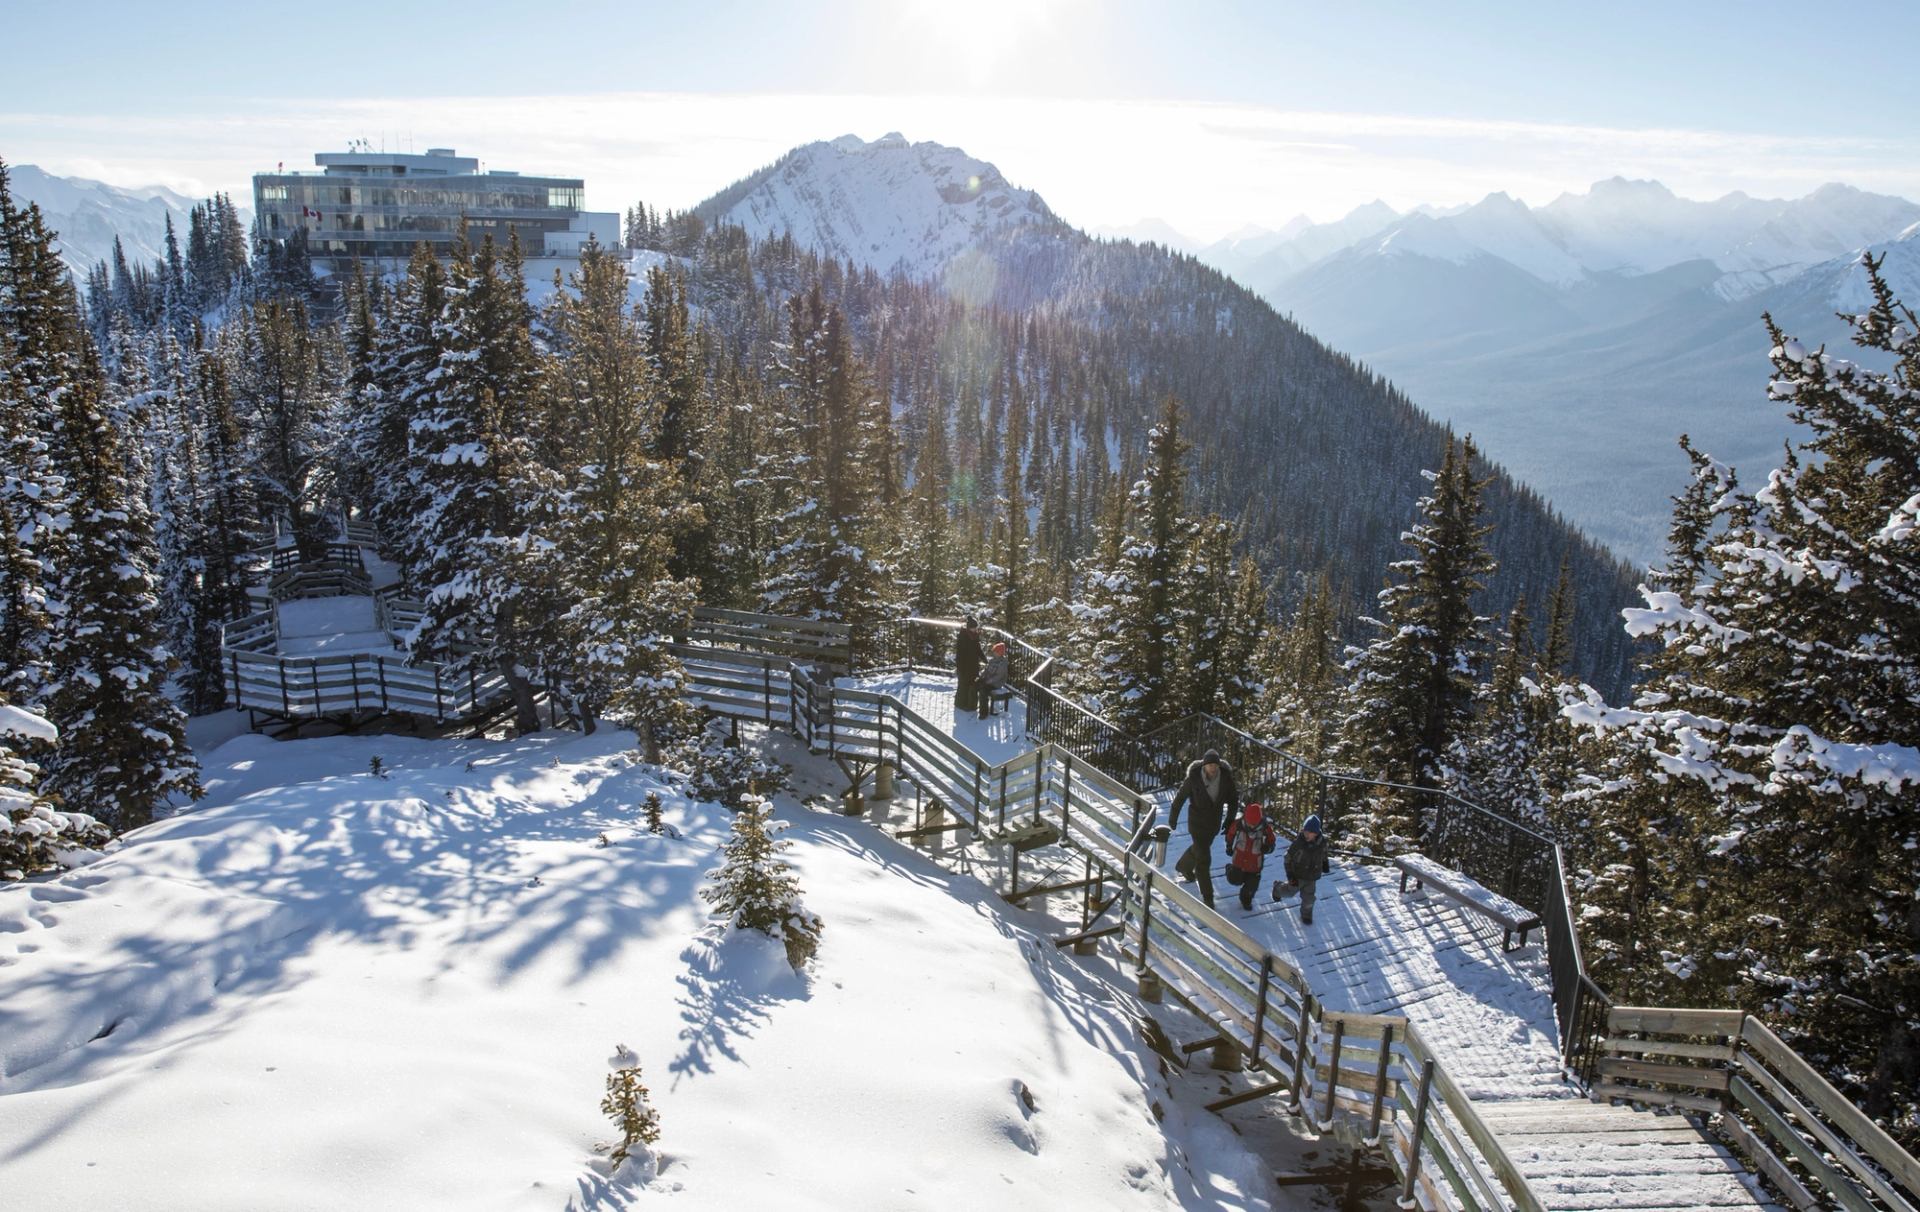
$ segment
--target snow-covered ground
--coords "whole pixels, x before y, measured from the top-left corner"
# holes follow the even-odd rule
[[[331,597],[300,599],[281,603],[278,607],[279,639],[277,649],[284,656],[326,656],[368,653],[400,656],[392,639],[375,621],[374,599],[366,596],[342,595]]]
[[[107,857],[57,878],[0,888],[0,1193],[8,1209],[626,1208],[666,1196],[689,1208],[1265,1207],[1266,1173],[1220,1121],[1176,1106],[1139,1043],[1129,1004],[971,878],[942,870],[871,826],[780,800],[809,904],[826,922],[820,958],[803,979],[759,936],[718,934],[696,893],[728,826],[724,809],[688,801],[653,768],[631,764],[624,733],[493,742],[344,737],[286,742],[241,735],[206,758],[207,800],[198,809],[131,834]],[[593,1161],[612,1126],[599,1110],[608,1055],[619,1042],[636,1050],[661,1119],[660,1174],[647,1189],[611,1185]],[[638,807],[649,790],[661,793],[679,838],[647,834]]]
[[[878,675],[839,678],[835,685],[893,696],[935,727],[952,736],[989,764],[997,765],[1038,747],[1026,736],[1026,706],[1017,696],[987,719],[978,719],[976,712],[957,712],[955,705],[956,680],[953,676],[913,671],[900,671]]]

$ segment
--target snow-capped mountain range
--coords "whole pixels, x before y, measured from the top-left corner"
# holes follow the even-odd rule
[[[49,226],[57,232],[61,257],[81,282],[92,265],[111,260],[113,240],[119,238],[130,264],[151,263],[163,257],[165,222],[170,215],[184,254],[189,213],[196,201],[160,186],[123,188],[88,179],[55,176],[33,165],[9,165],[10,188],[17,201],[39,205]]]
[[[1199,256],[1262,292],[1330,256],[1425,257],[1460,265],[1485,256],[1505,261],[1548,285],[1569,289],[1601,275],[1642,276],[1694,261],[1707,261],[1720,271],[1713,290],[1731,302],[1791,279],[1811,267],[1890,239],[1920,219],[1920,204],[1831,183],[1798,200],[1762,200],[1737,192],[1707,203],[1680,198],[1658,182],[1615,178],[1534,209],[1502,192],[1491,194],[1477,204],[1447,212],[1424,206],[1404,215],[1377,199],[1333,222],[1317,225],[1298,216],[1277,230],[1249,229],[1201,249]]]
[[[1761,200],[1737,192],[1707,203],[1680,198],[1658,182],[1612,179],[1535,209],[1501,192],[1452,213],[1425,207],[1404,215],[1377,201],[1327,225],[1295,220],[1274,231],[1247,229],[1196,254],[1255,290],[1323,339],[1389,376],[1425,409],[1476,437],[1486,450],[1585,529],[1638,562],[1657,558],[1664,538],[1668,496],[1680,487],[1687,466],[1675,440],[1686,432],[1704,449],[1754,475],[1772,467],[1790,427],[1782,410],[1766,401],[1764,312],[1811,345],[1844,339],[1836,311],[1856,312],[1868,301],[1861,252],[1886,257],[1884,272],[1902,298],[1920,300],[1920,204],[1832,183],[1792,200]]]
[[[769,167],[735,184],[697,209],[704,219],[740,225],[755,239],[787,233],[804,246],[886,272],[899,269],[917,276],[936,273],[991,232],[1019,225],[1063,226],[1034,191],[1012,187],[993,165],[934,142],[910,143],[897,131],[870,142],[851,135],[800,146]]]

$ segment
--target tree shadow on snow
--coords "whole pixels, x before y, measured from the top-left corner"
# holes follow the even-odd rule
[[[731,929],[717,923],[704,929],[680,955],[684,967],[676,979],[682,989],[676,999],[682,1019],[681,1052],[669,1065],[675,1089],[683,1077],[712,1073],[717,1062],[745,1065],[739,1046],[765,1026],[781,1003],[804,1000],[811,994],[808,978],[789,967],[783,944],[756,931]]]

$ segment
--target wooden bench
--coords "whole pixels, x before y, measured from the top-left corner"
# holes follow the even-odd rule
[[[1504,928],[1503,952],[1526,944],[1526,933],[1542,924],[1537,915],[1505,897],[1489,890],[1467,876],[1444,866],[1418,853],[1396,855],[1391,861],[1400,871],[1400,890],[1404,893],[1411,878],[1416,888],[1428,887],[1460,905],[1492,920]]]

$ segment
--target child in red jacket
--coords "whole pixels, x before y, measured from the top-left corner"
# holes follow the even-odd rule
[[[1264,818],[1261,804],[1247,802],[1241,815],[1229,821],[1224,830],[1228,859],[1226,875],[1227,882],[1240,888],[1239,897],[1243,910],[1251,911],[1255,891],[1259,886],[1264,857],[1275,849],[1277,838],[1272,824]]]

